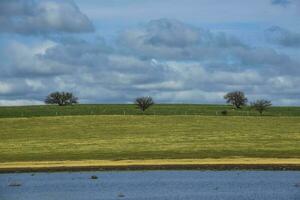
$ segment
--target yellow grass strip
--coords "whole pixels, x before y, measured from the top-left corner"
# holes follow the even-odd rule
[[[137,166],[141,169],[149,169],[149,167],[155,167],[158,169],[160,167],[167,170],[169,165],[172,169],[177,167],[184,170],[184,166],[194,166],[197,168],[201,168],[201,166],[213,166],[212,169],[219,166],[224,166],[227,168],[226,166],[241,166],[237,168],[244,169],[251,168],[251,166],[267,166],[282,167],[291,165],[295,168],[300,169],[300,159],[296,159],[292,158],[291,159],[271,158],[224,158],[222,159],[164,159],[142,160],[121,160],[117,161],[105,160],[99,160],[63,161],[49,161],[27,162],[4,162],[0,163],[0,172],[19,171],[46,171],[51,170],[55,171],[66,170],[70,169],[71,170],[75,169],[82,170],[94,168],[115,169],[129,169],[133,168]]]

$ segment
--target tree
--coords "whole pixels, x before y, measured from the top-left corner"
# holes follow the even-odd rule
[[[230,92],[225,95],[224,98],[225,100],[226,98],[226,102],[231,104],[238,109],[242,108],[240,107],[246,105],[247,101],[247,98],[246,98],[244,93],[240,91],[233,91],[235,92]]]
[[[260,100],[256,100],[256,101],[251,103],[251,108],[255,109],[256,110],[260,113],[261,116],[265,110],[267,110],[268,107],[272,106],[271,101],[266,100],[262,99]]]
[[[139,108],[144,112],[147,109],[154,104],[154,102],[152,98],[148,96],[149,97],[139,97],[135,99],[135,103],[138,107]]]
[[[63,106],[70,105],[78,103],[78,98],[73,95],[72,93],[66,92],[53,92],[46,97],[45,102],[47,104],[58,104],[59,106]]]

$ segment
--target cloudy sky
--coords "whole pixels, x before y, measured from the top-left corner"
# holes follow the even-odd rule
[[[259,98],[269,99],[276,105],[300,105],[300,19],[300,0],[186,0],[182,1],[172,0],[0,0],[0,105],[15,105],[42,104],[46,95],[53,91],[70,91],[76,94],[82,103],[131,103],[136,96],[151,95],[158,103],[224,103],[223,97],[226,92],[237,90],[243,90],[250,101]]]

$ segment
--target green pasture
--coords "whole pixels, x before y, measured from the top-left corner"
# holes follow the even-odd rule
[[[126,115],[99,115],[15,118],[0,118],[0,162],[19,161],[41,161],[97,159],[102,160],[147,159],[188,159],[241,157],[242,158],[300,158],[300,117],[244,116],[213,116],[216,111],[231,107],[217,106],[207,106],[185,105],[180,106],[166,105],[157,105],[147,113],[154,113],[158,115],[127,115],[138,113],[132,105],[119,105],[115,106],[101,105],[80,105],[72,107],[57,107],[53,106],[35,107],[23,107],[18,110],[14,108],[6,108],[6,117],[9,109],[19,111],[10,115],[16,115],[22,111],[26,115],[52,115],[56,110],[67,115],[72,114],[83,114],[92,110],[97,114],[118,114],[123,109],[127,111]],[[266,114],[275,115],[275,110],[296,115],[298,109],[288,112],[286,108],[274,108]],[[212,116],[184,115],[185,111],[195,114],[212,115]],[[247,111],[231,112],[237,115]],[[2,115],[5,108],[0,108]],[[182,115],[171,115],[176,113]]]
[[[81,105],[67,106],[46,105],[38,106],[0,107],[0,118],[17,117],[28,117],[51,116],[63,116],[86,115],[155,115],[192,115],[215,116],[222,116],[222,111],[227,110],[229,116],[257,116],[260,114],[256,111],[249,108],[251,107],[244,107],[243,109],[235,110],[231,106],[227,105],[210,105],[188,104],[159,104],[155,105],[148,110],[144,113],[137,109],[135,105],[129,104],[97,104],[93,105],[83,104],[79,104]],[[300,107],[272,107],[264,113],[264,116],[300,116]]]

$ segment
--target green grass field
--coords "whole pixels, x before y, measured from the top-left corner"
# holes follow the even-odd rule
[[[283,117],[229,116],[169,115],[125,115],[92,115],[88,116],[42,117],[20,118],[0,118],[0,162],[34,161],[81,160],[91,159],[96,160],[175,159],[228,158],[232,157],[253,158],[300,158],[300,117]],[[99,108],[99,111],[110,106],[78,106],[61,108],[48,106],[44,108],[34,107],[22,107],[19,112],[38,108],[41,115],[54,111],[50,109],[65,109],[67,115],[67,109]],[[210,108],[208,105],[206,110],[201,111],[200,105],[199,108],[190,112],[204,112],[212,115],[216,110],[223,109],[223,107]],[[163,108],[160,113],[173,111]],[[133,110],[132,106],[124,105],[129,110]],[[151,112],[158,111],[158,106],[153,108]],[[184,107],[198,108],[184,104]],[[183,112],[179,106],[178,112]],[[296,113],[296,109],[290,112]],[[285,109],[282,113],[288,113]],[[109,112],[113,113],[112,108]]]
[[[0,107],[0,118],[17,117],[28,117],[51,116],[63,116],[86,115],[139,115],[143,114],[148,115],[199,115],[212,116],[221,115],[221,111],[227,110],[229,116],[259,116],[258,112],[252,110],[248,107],[244,107],[243,109],[239,110],[233,110],[231,106],[225,105],[207,105],[185,104],[159,104],[155,105],[148,110],[144,113],[138,110],[135,105],[126,104],[120,105],[109,105],[105,104],[91,105],[86,105],[82,105],[66,106],[62,107],[58,106],[51,106],[47,105],[39,106],[6,107]],[[300,116],[300,107],[271,107],[268,111],[263,114],[266,116]]]

